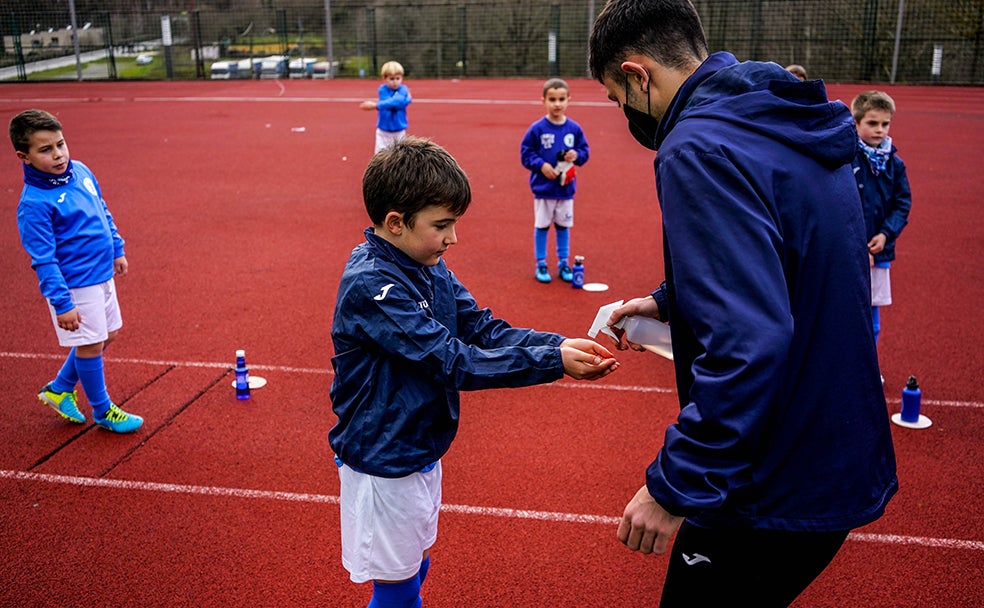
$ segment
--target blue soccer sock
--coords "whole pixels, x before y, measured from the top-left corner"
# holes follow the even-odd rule
[[[422,608],[422,600],[420,593],[420,579],[416,576],[405,581],[397,583],[379,583],[373,580],[373,595],[367,608]]]
[[[535,255],[538,263],[546,261],[547,253],[547,245],[549,228],[535,228],[535,237],[534,241],[535,247]]]
[[[51,383],[51,390],[57,393],[64,393],[74,391],[79,379],[76,367],[76,350],[73,346],[56,377]]]
[[[567,264],[569,255],[570,237],[570,229],[567,227],[555,226],[558,261],[560,265]]]
[[[84,391],[93,410],[94,416],[100,418],[104,417],[109,408],[111,402],[105,384],[103,359],[101,355],[93,358],[76,357],[76,369]]]
[[[880,312],[879,307],[871,307],[872,315],[872,322],[874,337],[876,345],[878,344],[878,340],[880,332]]]
[[[431,560],[430,555],[426,559],[422,560],[418,574],[420,586],[422,586],[426,578],[430,566]]]

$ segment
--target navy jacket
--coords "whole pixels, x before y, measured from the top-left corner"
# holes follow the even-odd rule
[[[655,163],[657,190],[662,211],[667,305],[681,410],[677,421],[667,429],[662,449],[647,471],[647,488],[663,507],[702,526],[812,531],[848,530],[879,518],[897,487],[895,459],[871,325],[869,272],[863,218],[851,169],[857,138],[852,118],[844,103],[828,102],[822,81],[799,82],[774,63],[740,63],[727,52],[712,54],[683,85],[662,117],[655,143],[659,151]]]
[[[441,260],[436,266],[422,266],[367,228],[366,242],[354,248],[340,281],[332,330],[334,378],[330,393],[337,424],[329,431],[329,442],[339,460],[357,470],[376,476],[393,478],[407,476],[439,460],[448,450],[459,426],[459,390],[528,386],[558,380],[564,373],[559,345],[565,338],[557,334],[516,328],[493,316],[489,309],[479,309],[471,295]]]
[[[887,238],[884,249],[874,256],[876,263],[894,261],[896,240],[908,222],[908,217],[911,206],[911,193],[904,163],[896,154],[897,148],[892,144],[889,160],[884,171],[874,175],[866,155],[859,149],[853,163],[857,185],[862,203],[867,240],[883,232]]]
[[[531,172],[529,180],[531,190],[536,198],[555,199],[561,200],[575,198],[577,178],[562,186],[557,179],[549,180],[542,174],[541,169],[544,164],[556,166],[559,160],[558,155],[572,149],[576,151],[578,155],[574,165],[580,167],[589,160],[590,147],[581,127],[572,119],[565,117],[565,122],[560,125],[555,124],[546,117],[542,117],[528,128],[521,142],[520,157],[522,165]]]

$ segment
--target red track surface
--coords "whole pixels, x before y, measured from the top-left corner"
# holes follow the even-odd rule
[[[361,174],[372,152],[374,114],[358,110],[357,101],[374,95],[374,81],[3,84],[0,111],[5,120],[28,106],[49,109],[62,119],[71,152],[94,169],[126,242],[131,275],[118,282],[126,326],[106,357],[110,394],[127,409],[145,416],[145,427],[130,437],[64,423],[33,397],[63,358],[16,230],[15,211],[21,187],[20,167],[12,153],[0,167],[0,258],[6,328],[0,341],[0,441],[0,606],[363,606],[371,590],[351,584],[340,564],[336,474],[328,451],[331,318],[339,272],[367,222],[360,199]],[[984,295],[979,174],[984,138],[984,90],[889,87],[900,108],[891,131],[909,168],[915,203],[893,270],[894,305],[884,309],[880,354],[892,414],[906,377],[917,374],[932,427],[918,431],[894,427],[902,488],[884,518],[854,534],[831,566],[797,602],[796,607],[968,607],[981,605],[984,576],[984,479],[982,326],[974,309]],[[434,563],[423,593],[428,607],[654,606],[662,584],[666,558],[632,554],[615,540],[615,520],[638,486],[676,409],[670,364],[652,354],[624,353],[620,372],[594,385],[565,380],[551,386],[464,394],[462,432],[445,460],[445,503]],[[574,292],[564,284],[540,285],[533,280],[531,201],[517,147],[525,128],[541,114],[539,81],[411,81],[410,132],[435,138],[456,156],[472,180],[475,199],[447,261],[482,303],[515,324],[583,336],[599,305],[647,293],[661,278],[659,219],[649,154],[630,139],[621,114],[593,81],[573,81],[570,115],[583,124],[593,156],[581,170],[572,250],[586,257],[587,280],[609,283],[607,293]],[[230,385],[233,354],[245,347],[253,372],[270,380],[249,402],[236,402]],[[840,85],[829,91],[847,102],[865,86]]]

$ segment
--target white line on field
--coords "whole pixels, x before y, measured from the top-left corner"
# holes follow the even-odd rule
[[[674,393],[676,389],[664,387],[635,385],[596,384],[569,381],[557,382],[540,386],[579,390],[599,390],[621,392],[654,393]],[[225,369],[232,369],[232,363],[193,361],[160,360],[113,357],[107,356],[104,361],[110,362],[177,367],[187,367]],[[331,368],[309,368],[273,365],[250,364],[252,370],[322,375],[333,375]],[[25,359],[64,360],[65,354],[29,353],[5,352],[0,351],[0,358]],[[923,399],[921,404],[932,406],[984,408],[984,403],[972,401],[943,400]],[[888,398],[888,403],[900,403],[900,398]]]
[[[339,504],[338,496],[306,493],[300,493],[164,483],[46,474],[16,471],[0,470],[0,478],[21,481],[68,485],[79,487],[91,487],[164,493],[215,496],[239,499],[261,499],[288,502]],[[440,507],[443,512],[477,516],[532,520],[556,523],[574,523],[618,526],[619,517],[519,509],[483,507],[465,505],[445,504]],[[851,532],[848,538],[855,541],[900,545],[916,545],[934,548],[963,549],[984,551],[984,541],[948,539]]]

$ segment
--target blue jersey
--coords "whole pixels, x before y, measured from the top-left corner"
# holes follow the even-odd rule
[[[402,84],[395,90],[384,84],[379,86],[377,106],[378,115],[377,122],[377,128],[382,131],[391,132],[405,131],[408,127],[408,121],[406,109],[412,100],[408,87]]]
[[[845,531],[878,519],[897,487],[895,457],[871,324],[868,258],[862,213],[851,168],[857,137],[849,110],[842,102],[829,102],[821,81],[800,82],[775,63],[739,62],[729,53],[714,53],[684,82],[661,119],[655,139],[657,193],[662,212],[666,302],[681,411],[676,422],[667,429],[662,449],[646,473],[649,492],[670,513],[689,517],[699,526],[818,531]]]
[[[114,260],[124,255],[124,242],[118,232],[95,177],[85,164],[73,160],[64,184],[48,187],[31,183],[25,183],[17,211],[18,226],[23,247],[30,256],[32,267],[38,275],[41,292],[59,315],[75,308],[68,289],[100,284],[114,276]]]
[[[535,385],[554,381],[563,377],[563,364],[559,346],[564,338],[558,334],[515,328],[480,307],[442,260],[435,266],[422,266],[368,228],[365,242],[354,249],[341,277],[332,329],[334,379],[329,394],[338,420],[329,433],[329,443],[339,460],[359,471],[381,477],[402,477],[418,471],[440,459],[448,450],[459,426],[459,391]]]
[[[553,199],[573,199],[576,189],[577,178],[562,186],[558,180],[548,180],[540,170],[545,163],[556,166],[559,160],[559,156],[568,150],[575,150],[577,154],[576,166],[581,166],[588,161],[590,152],[587,140],[581,128],[575,121],[565,117],[564,123],[558,125],[543,117],[531,125],[522,139],[520,152],[522,165],[530,171],[530,187],[535,197]]]

